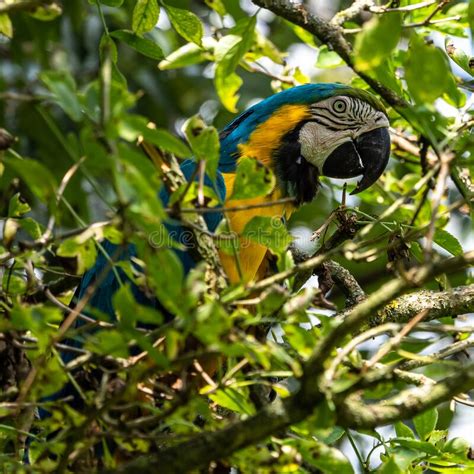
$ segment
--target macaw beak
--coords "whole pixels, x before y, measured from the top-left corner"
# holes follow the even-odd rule
[[[364,133],[354,140],[349,141],[342,144],[331,153],[323,165],[322,174],[328,177],[345,179],[362,175],[362,179],[358,182],[357,186],[350,194],[356,194],[366,189],[376,182],[383,172],[388,162],[390,153],[390,136],[387,128],[377,128],[377,129]]]

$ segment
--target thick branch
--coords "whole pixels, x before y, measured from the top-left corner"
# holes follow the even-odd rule
[[[272,434],[302,420],[311,414],[325,396],[320,387],[320,376],[324,369],[324,363],[337,343],[344,337],[360,328],[370,314],[391,300],[406,287],[413,284],[420,285],[438,274],[456,270],[474,262],[474,251],[461,256],[444,260],[435,264],[427,264],[414,270],[411,280],[393,279],[345,314],[344,320],[327,336],[322,340],[304,367],[304,376],[300,379],[301,388],[296,394],[284,400],[277,400],[274,404],[265,406],[255,415],[242,421],[236,422],[221,430],[200,434],[185,442],[164,449],[156,455],[140,458],[122,467],[119,472],[133,473],[138,469],[143,473],[159,471],[165,473],[184,472],[207,465],[210,461],[226,457],[238,450],[263,440]],[[464,373],[446,379],[437,386],[430,388],[430,397],[423,391],[411,393],[399,402],[407,411],[397,410],[397,405],[378,408],[377,414],[370,417],[370,407],[360,406],[361,417],[344,418],[339,415],[344,426],[358,427],[366,425],[385,424],[397,418],[409,417],[474,386],[474,367],[466,369]],[[344,413],[349,412],[349,408],[345,407]],[[345,401],[340,400],[341,407]]]
[[[346,63],[350,67],[369,85],[385,99],[389,104],[398,109],[407,107],[409,104],[402,98],[378,81],[357,69],[351,56],[352,50],[351,46],[344,37],[341,27],[333,24],[317,16],[310,14],[308,10],[302,5],[296,5],[289,0],[252,0],[256,5],[268,9],[277,15],[304,29],[315,36],[322,42],[332,48]]]
[[[458,369],[455,374],[440,381],[435,384],[425,384],[403,392],[381,403],[368,405],[359,402],[356,396],[347,397],[342,402],[337,404],[337,424],[355,429],[366,429],[391,423],[401,419],[409,419],[420,412],[437,405],[452,398],[459,393],[466,392],[474,388],[474,363],[466,367]]]
[[[364,300],[366,297],[365,293],[355,278],[348,270],[338,263],[332,260],[330,260],[325,264],[329,271],[330,271],[331,277],[335,284],[341,289],[346,299],[346,306],[350,307]]]
[[[335,15],[331,21],[332,25],[342,26],[346,22],[352,20],[365,11],[371,11],[371,9],[375,7],[374,0],[355,0],[351,6],[346,9],[339,12]]]
[[[382,309],[372,318],[369,321],[370,326],[377,326],[389,322],[406,323],[415,315],[425,309],[429,309],[429,313],[425,320],[430,320],[450,316],[454,316],[467,313],[474,312],[474,284],[466,286],[461,286],[447,291],[439,292],[423,290],[404,295],[394,300]]]
[[[277,399],[274,403],[265,406],[254,416],[243,421],[233,423],[219,431],[203,433],[191,439],[191,440],[163,450],[158,456],[148,457],[143,456],[120,468],[118,472],[134,474],[138,471],[142,474],[159,472],[162,474],[187,472],[205,465],[214,459],[221,459],[244,447],[254,444],[266,438],[272,434],[294,423],[302,420],[307,414],[304,410],[300,409],[290,400],[284,401]]]

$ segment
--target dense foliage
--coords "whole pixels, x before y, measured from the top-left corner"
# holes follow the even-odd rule
[[[455,317],[474,311],[472,224],[474,153],[472,101],[474,60],[469,53],[474,17],[474,1],[332,1],[332,12],[316,1],[301,5],[289,1],[183,0],[4,0],[0,2],[0,149],[0,178],[2,237],[0,249],[0,464],[5,472],[31,468],[34,472],[92,472],[102,468],[168,472],[235,467],[240,472],[424,472],[471,472],[474,464],[470,441],[449,434],[455,407],[469,403],[469,390],[474,389],[474,365],[461,357],[474,343],[471,325],[461,328]],[[325,179],[316,199],[293,215],[287,229],[266,218],[249,222],[247,234],[256,235],[277,257],[278,274],[248,286],[229,286],[221,277],[215,246],[235,252],[234,241],[224,225],[212,236],[203,229],[202,203],[212,207],[219,200],[212,189],[185,183],[176,163],[191,156],[215,174],[219,153],[218,130],[256,100],[288,87],[309,82],[345,82],[374,92],[385,102],[392,125],[392,160],[379,182],[356,197],[346,196],[345,182]],[[175,319],[136,302],[126,281],[113,298],[116,321],[87,307],[94,288],[71,309],[67,309],[80,277],[104,251],[103,238],[120,245],[135,244],[138,253],[133,262],[109,256],[108,269],[127,276],[159,301]],[[193,230],[203,263],[185,276],[164,225],[171,214]],[[234,192],[240,199],[270,192],[275,181],[259,168],[243,160]],[[72,382],[81,393],[81,409],[59,391]],[[161,185],[173,191],[170,208],[165,208],[157,195]],[[83,335],[83,347],[71,347],[69,337]],[[319,275],[319,289],[313,283],[301,288],[313,273]],[[389,423],[395,430],[375,430]],[[77,329],[76,318],[87,322]],[[474,412],[464,409],[473,422]]]

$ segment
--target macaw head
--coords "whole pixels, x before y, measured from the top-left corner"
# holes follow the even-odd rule
[[[228,166],[240,156],[250,156],[273,168],[283,195],[295,196],[299,203],[311,201],[317,192],[320,176],[345,179],[362,176],[353,194],[360,192],[372,185],[380,177],[388,162],[390,151],[389,123],[384,107],[376,97],[366,91],[339,84],[309,84],[289,89],[269,97],[246,111],[225,128],[221,134],[221,154],[220,167],[222,171],[230,171]]]

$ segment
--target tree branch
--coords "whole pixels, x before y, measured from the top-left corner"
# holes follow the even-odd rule
[[[343,36],[343,31],[339,25],[335,25],[315,15],[313,15],[302,5],[296,5],[288,0],[252,0],[257,5],[267,9],[279,16],[304,29],[315,36],[322,42],[334,50],[346,63],[351,68],[370,86],[377,92],[392,106],[398,110],[408,107],[409,105],[406,101],[391,90],[375,79],[357,69],[352,58],[352,48],[350,44]]]
[[[206,264],[206,275],[205,277],[208,288],[215,292],[223,289],[227,286],[226,277],[223,268],[220,262],[219,255],[212,239],[212,235],[208,231],[206,223],[202,215],[196,214],[190,216],[186,215],[180,215],[180,209],[177,207],[176,212],[180,217],[183,225],[189,224],[194,236],[197,254]],[[163,179],[164,184],[170,193],[175,191],[187,183],[179,164],[174,156],[164,153],[145,141],[141,141],[140,144],[157,168]],[[151,123],[149,126],[154,127]]]
[[[177,445],[163,448],[158,454],[147,457],[141,457],[119,468],[119,472],[134,473],[139,469],[142,473],[155,472],[158,468],[161,473],[178,473],[205,466],[212,460],[224,458],[236,451],[263,440],[272,434],[304,419],[311,414],[327,395],[320,389],[321,376],[324,369],[324,362],[331,356],[332,350],[347,334],[352,334],[358,330],[372,313],[385,304],[404,289],[412,285],[420,285],[436,275],[456,270],[474,262],[474,251],[460,256],[425,265],[413,270],[410,280],[399,278],[391,280],[363,301],[344,314],[344,319],[338,317],[340,324],[323,339],[305,364],[299,390],[293,395],[283,400],[277,399],[273,404],[264,406],[257,414],[244,420],[233,423],[223,429],[212,432],[205,432]],[[339,399],[338,404],[341,408],[341,414],[338,413],[338,423],[343,426],[352,427],[375,426],[379,424],[385,424],[397,419],[410,417],[459,393],[474,387],[474,366],[470,366],[454,376],[445,379],[435,386],[427,385],[429,392],[422,387],[402,393],[402,398],[398,397],[391,399],[392,405],[378,405],[375,412],[371,414],[371,407],[367,407],[352,398],[347,401]],[[356,405],[357,413],[351,413]]]
[[[474,284],[471,285],[458,287],[451,290],[439,292],[422,290],[402,296],[392,301],[373,316],[367,323],[371,326],[378,326],[387,322],[406,323],[415,315],[423,310],[428,309],[429,313],[424,321],[474,312]]]
[[[455,374],[440,381],[435,384],[426,384],[404,391],[381,403],[366,405],[358,400],[359,396],[355,395],[344,398],[340,403],[336,402],[337,407],[335,411],[338,425],[355,429],[367,429],[388,424],[401,419],[409,419],[421,412],[453,398],[457,394],[471,390],[474,386],[474,363],[464,367],[460,367]]]

